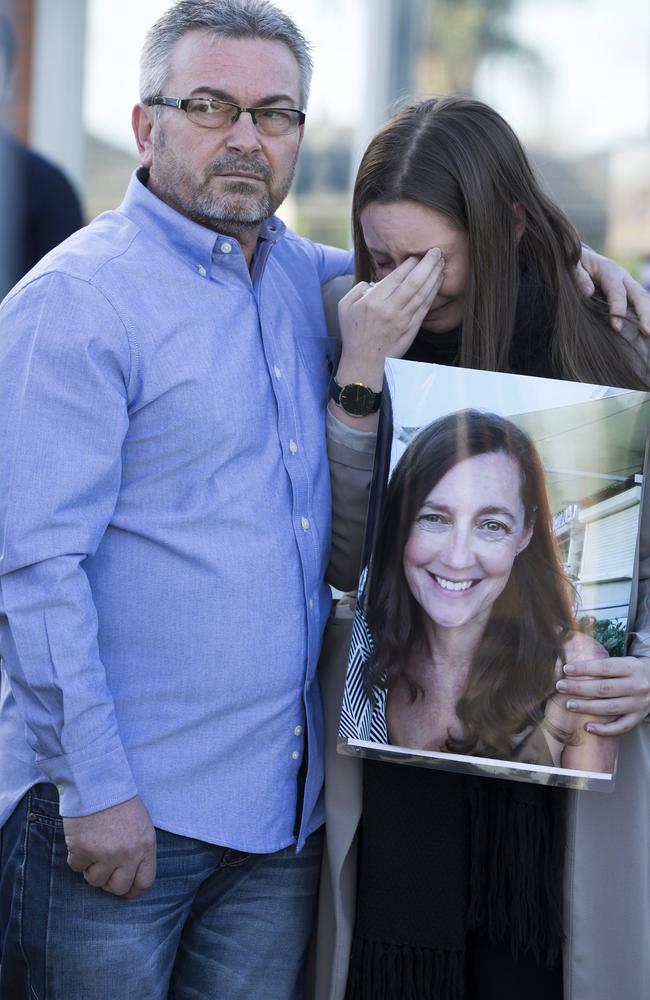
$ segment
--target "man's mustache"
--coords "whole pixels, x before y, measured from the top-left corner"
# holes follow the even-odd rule
[[[219,176],[223,174],[236,173],[240,172],[253,174],[265,181],[272,180],[272,172],[270,166],[260,159],[253,157],[230,157],[224,157],[214,160],[209,166],[207,171],[208,177]]]

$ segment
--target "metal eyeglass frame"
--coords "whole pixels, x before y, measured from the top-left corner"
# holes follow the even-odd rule
[[[149,106],[168,106],[178,108],[188,114],[188,105],[194,101],[201,101],[208,104],[218,104],[233,109],[233,114],[229,121],[211,125],[206,122],[200,122],[191,118],[189,119],[200,127],[211,128],[223,127],[228,124],[233,124],[237,122],[242,113],[250,113],[254,126],[264,134],[273,135],[287,135],[297,130],[305,121],[306,117],[305,113],[296,108],[276,107],[272,105],[259,107],[244,107],[222,99],[197,97],[187,98],[176,98],[159,96],[144,102]],[[297,116],[297,121],[287,132],[265,133],[263,123],[261,130],[256,115],[269,111],[276,111],[291,112]]]

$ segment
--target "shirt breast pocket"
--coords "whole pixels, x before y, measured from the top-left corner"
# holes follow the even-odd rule
[[[300,357],[309,378],[310,384],[320,403],[324,406],[328,398],[329,383],[336,370],[340,349],[340,342],[332,337],[327,336],[323,337],[304,337],[297,340]]]

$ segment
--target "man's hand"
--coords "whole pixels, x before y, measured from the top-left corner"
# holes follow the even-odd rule
[[[564,665],[564,678],[557,682],[556,687],[564,696],[569,696],[566,706],[569,711],[604,717],[601,723],[591,720],[584,726],[588,731],[601,736],[618,736],[631,730],[643,720],[650,711],[650,657],[633,657],[629,656],[595,659]]]
[[[140,798],[136,796],[128,801],[84,817],[64,817],[63,822],[68,854],[68,864],[75,872],[81,872],[89,884],[126,899],[137,898],[153,884],[156,871],[156,840],[155,831],[148,813]]]
[[[582,291],[588,296],[593,295],[596,286],[600,289],[607,300],[611,317],[610,322],[613,329],[620,333],[622,327],[622,319],[626,314],[629,305],[633,308],[638,318],[642,332],[650,336],[650,294],[631,275],[612,260],[583,246],[581,260],[577,268],[577,278]]]

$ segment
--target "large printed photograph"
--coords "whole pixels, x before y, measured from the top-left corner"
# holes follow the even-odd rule
[[[637,551],[638,527],[650,409],[650,395],[638,391],[400,361],[388,361],[386,370],[393,420],[383,422],[383,450],[390,453],[388,484],[376,473],[370,505],[365,564],[362,568],[339,731],[339,751],[397,762],[579,788],[610,790],[615,780],[617,740],[588,732],[589,717],[567,709],[567,700],[556,687],[567,665],[596,659],[624,654]]]

